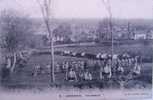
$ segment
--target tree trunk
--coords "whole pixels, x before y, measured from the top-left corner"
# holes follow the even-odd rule
[[[15,72],[14,71],[16,65],[16,62],[17,56],[15,52],[13,55],[13,63],[11,68],[11,72]]]
[[[50,21],[49,16],[45,21],[45,23],[47,28],[48,34],[49,32],[50,43],[50,47],[51,57],[50,55],[51,59],[51,70],[50,68],[51,72],[51,82],[53,82],[54,84],[55,80],[54,67],[54,49],[53,36],[52,32],[50,28]]]
[[[51,54],[51,80],[54,84],[55,80],[54,69],[54,52],[53,41],[53,37],[51,37],[51,42],[50,46]]]
[[[53,41],[53,36],[50,26],[50,21],[51,13],[50,15],[51,11],[51,7],[50,9],[51,4],[51,0],[43,0],[43,4],[40,3],[40,0],[37,0],[38,3],[40,7],[44,22],[46,26],[48,34],[50,38],[50,48],[51,52],[50,50],[51,54],[51,57],[50,55],[51,59],[51,69],[50,67],[51,75],[51,82],[55,83],[53,82],[55,82],[54,67],[54,49],[53,44],[54,46]]]

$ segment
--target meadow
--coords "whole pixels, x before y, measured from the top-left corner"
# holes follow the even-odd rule
[[[34,66],[39,64],[41,66],[45,69],[46,65],[49,64],[50,64],[50,60],[49,49],[45,49],[47,48],[43,49],[39,49],[38,51],[45,52],[49,52],[47,53],[42,54],[44,53],[38,54],[40,53],[33,54],[30,56],[28,62],[25,67],[21,68],[16,68],[16,72],[12,74],[10,80],[6,85],[8,84],[9,87],[18,88],[46,88],[50,87],[50,74],[48,73],[44,73],[35,77],[31,75],[34,71]],[[141,55],[143,59],[148,59],[146,63],[145,60],[142,65],[142,75],[141,84],[146,85],[145,87],[151,87],[152,71],[152,61],[153,51],[152,53],[153,48],[152,45],[134,44],[132,45],[124,45],[114,46],[114,53],[123,53],[128,52],[133,53],[139,55]],[[111,46],[107,46],[96,44],[98,45],[84,46],[75,46],[57,47],[56,46],[55,51],[63,51],[68,50],[72,52],[76,52],[78,53],[83,52],[95,54],[100,53],[111,53]],[[85,58],[76,57],[68,56],[55,55],[55,64],[57,63],[61,63],[65,61],[77,61],[81,60],[85,61],[92,62],[93,60]],[[64,73],[56,72],[55,70],[55,75],[56,83],[59,84],[65,84],[65,75]],[[94,77],[98,77],[98,74],[94,74]],[[66,83],[66,85],[70,85],[68,84]],[[95,73],[97,73],[96,71]],[[131,84],[130,82],[129,84]]]

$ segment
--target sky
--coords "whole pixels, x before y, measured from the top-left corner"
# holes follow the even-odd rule
[[[108,13],[102,1],[103,0],[53,0],[52,13],[55,19],[56,18],[71,18],[69,19],[76,18],[92,18],[96,19],[108,17]],[[133,19],[137,18],[152,19],[153,17],[153,0],[110,0],[111,10],[113,17],[114,18]],[[32,17],[41,17],[41,14],[40,9],[37,3],[36,4],[36,0],[0,0],[0,9],[1,11],[5,9],[14,9],[18,11],[26,14]]]

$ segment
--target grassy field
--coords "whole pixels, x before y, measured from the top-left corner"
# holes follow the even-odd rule
[[[133,45],[115,45],[114,48],[114,53],[120,54],[123,53],[128,52],[133,53],[139,55],[140,55],[144,58],[151,57],[153,57],[153,45],[136,44],[131,44]],[[87,46],[72,46],[68,47],[56,48],[56,50],[69,50],[73,52],[84,52],[93,54],[104,53],[109,53],[110,55],[111,51],[111,48],[112,50],[111,46],[107,46],[100,44],[95,44],[97,45]]]
[[[37,64],[45,68],[46,65],[50,63],[50,55],[46,54],[40,54],[42,55],[36,54],[38,55],[32,55],[28,61],[28,64],[23,68],[16,69],[16,73],[13,73],[11,76],[11,81],[9,82],[7,82],[11,85],[9,86],[25,88],[25,86],[32,88],[36,87],[36,88],[40,87],[39,88],[49,87],[50,79],[50,75],[46,73],[36,76],[37,77],[32,76],[32,74],[34,71],[34,66]],[[153,51],[152,53],[153,47],[149,45],[119,45],[121,46],[116,46],[114,47],[114,51],[115,53],[119,53],[130,52],[140,54],[144,57],[149,57],[153,55]],[[111,51],[111,47],[109,46],[97,45],[93,45],[95,46],[82,46],[64,47],[56,48],[56,50],[65,51],[63,50],[68,50],[74,52],[85,52],[94,54],[101,53],[110,53]],[[152,76],[152,63],[143,63],[142,70],[142,76],[145,78],[141,81],[144,81],[151,80]],[[55,55],[55,63],[60,63],[64,61],[69,61],[84,60],[89,62],[93,61],[86,58],[78,58],[74,57],[62,56]],[[66,81],[64,80],[65,74],[63,73],[56,73],[55,75],[57,84],[58,83],[63,83]],[[147,82],[147,84],[152,84]],[[97,77],[96,73],[95,76],[96,77]],[[148,80],[145,80],[146,79]]]

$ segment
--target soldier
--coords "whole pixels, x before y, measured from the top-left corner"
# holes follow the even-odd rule
[[[74,68],[77,72],[79,69],[79,64],[76,60],[74,63]]]
[[[131,68],[132,64],[132,59],[130,57],[128,60],[128,67]]]
[[[136,76],[140,75],[141,71],[141,68],[139,64],[137,63],[136,62],[133,70],[133,75]]]
[[[11,69],[11,57],[7,57],[6,59],[6,63],[8,64],[6,64],[6,68]]]
[[[36,76],[41,73],[41,69],[40,65],[35,65],[34,67],[34,71],[33,75]]]
[[[84,72],[81,68],[78,73],[78,79],[79,81],[83,81],[84,77]]]
[[[98,59],[101,57],[101,53],[98,53],[96,56],[97,60]]]
[[[102,59],[101,64],[99,72],[100,71],[99,75],[100,73],[100,79],[104,79],[103,75],[103,71],[105,64],[105,60],[103,60]]]
[[[88,71],[87,70],[84,74],[84,80],[87,81],[91,81],[92,79],[92,74]]]
[[[77,77],[76,73],[73,68],[69,68],[68,72],[66,72],[66,80],[71,81],[77,81]]]
[[[80,67],[83,71],[84,70],[84,66],[85,62],[84,61],[80,61]]]
[[[123,75],[124,71],[124,69],[121,65],[119,62],[116,70],[116,74],[119,80],[120,80]]]
[[[46,69],[47,73],[50,73],[51,68],[50,70],[51,66],[52,65],[48,64],[46,66],[47,71]]]
[[[106,64],[104,67],[103,72],[104,79],[108,79],[111,78],[112,73],[111,70],[111,65],[107,63]]]
[[[125,57],[124,59],[123,57],[121,61],[122,67],[125,67],[126,65]]]
[[[60,72],[60,65],[61,64],[57,63],[56,63],[55,67],[56,65],[55,70],[56,72]]]
[[[70,65],[70,64],[67,60],[65,63],[64,61],[63,68],[64,70],[68,70],[68,69]]]
[[[128,59],[130,58],[126,58],[125,61],[125,67],[128,67]]]

